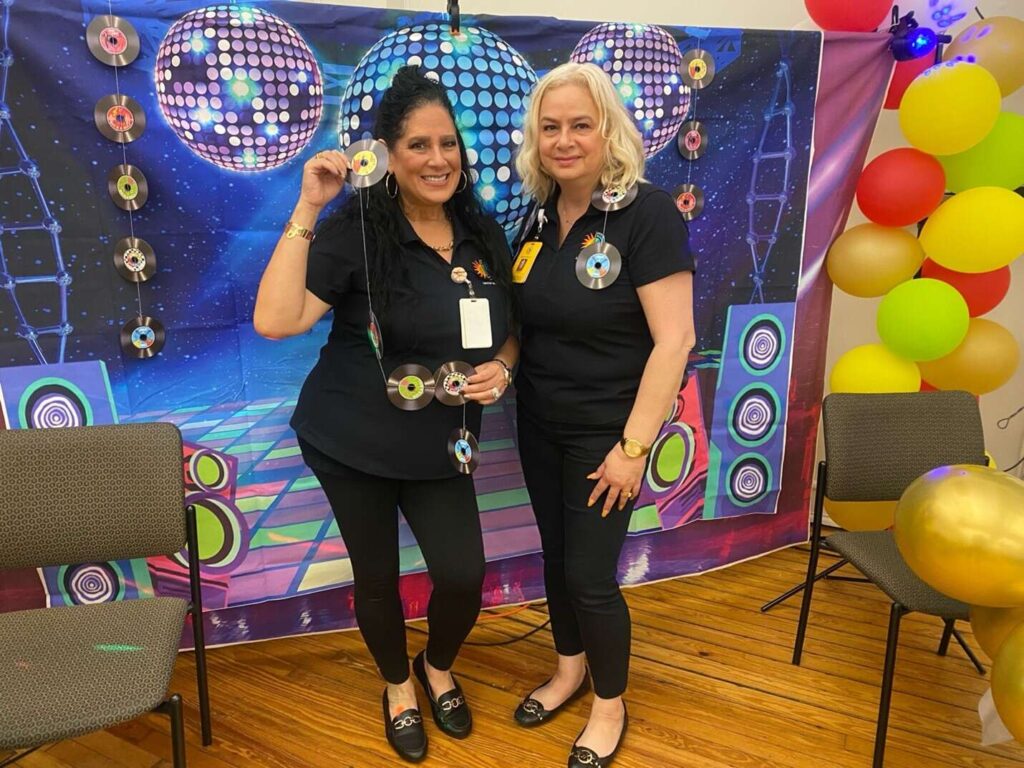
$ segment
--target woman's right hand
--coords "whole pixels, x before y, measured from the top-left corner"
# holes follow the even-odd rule
[[[299,203],[320,209],[325,206],[339,194],[345,183],[349,167],[347,158],[341,151],[335,150],[319,151],[304,164]]]

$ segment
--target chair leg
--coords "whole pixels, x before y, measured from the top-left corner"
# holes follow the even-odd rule
[[[170,719],[170,733],[172,742],[173,768],[187,768],[186,753],[182,700],[179,694],[174,694],[155,709],[168,715]]]
[[[40,745],[15,754],[7,758],[0,761],[0,768],[3,768],[14,764],[41,748],[42,745]]]
[[[948,651],[949,644],[955,628],[955,620],[951,619],[946,619],[944,622],[944,630],[937,653],[939,656],[946,656]]]
[[[806,586],[806,582],[802,582],[763,605],[760,609],[762,613],[768,611],[804,590]],[[830,578],[832,573],[848,564],[849,561],[844,558],[813,577],[815,582],[825,579]]]
[[[965,653],[973,664],[980,675],[986,676],[986,669],[966,642],[959,630],[953,629],[952,634]]]
[[[897,603],[893,603],[891,608],[884,668],[882,682],[874,748],[873,768],[883,768],[889,714],[901,619],[907,611],[903,606]]]
[[[803,590],[803,596],[792,658],[792,664],[799,665],[801,661],[814,583],[815,583],[821,544],[821,522],[823,514],[823,508],[825,477],[826,466],[824,462],[819,462],[817,474],[817,486],[815,500],[814,516],[811,533],[811,549],[806,577]]]
[[[202,745],[207,746],[212,745],[212,730],[208,686],[208,679],[205,643],[201,615],[193,611],[192,618],[194,639],[197,680],[202,739]]]

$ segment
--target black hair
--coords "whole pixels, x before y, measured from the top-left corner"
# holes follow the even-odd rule
[[[389,88],[384,92],[374,118],[373,135],[386,143],[389,149],[396,148],[406,129],[409,115],[418,108],[433,104],[441,106],[448,112],[456,131],[462,169],[470,180],[464,184],[460,182],[454,195],[443,205],[451,219],[457,218],[467,230],[467,234],[487,256],[495,280],[506,293],[512,306],[511,266],[505,254],[496,250],[495,241],[501,229],[486,217],[474,192],[470,166],[464,141],[457,127],[454,110],[445,87],[422,74],[417,66],[404,66],[397,71]],[[391,286],[396,281],[405,279],[405,270],[396,255],[401,253],[398,217],[402,213],[398,196],[391,198],[383,180],[363,192],[363,209],[361,214],[359,194],[352,194],[324,223],[323,230],[342,223],[358,222],[362,214],[375,242],[375,249],[368,254],[371,294],[374,311],[380,319],[387,313],[392,293]],[[394,180],[387,183],[394,190]]]

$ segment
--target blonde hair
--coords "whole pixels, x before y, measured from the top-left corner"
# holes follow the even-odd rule
[[[516,168],[527,192],[542,202],[549,197],[555,184],[554,179],[543,169],[538,145],[541,102],[548,91],[568,85],[578,85],[588,92],[597,107],[600,133],[605,140],[603,168],[600,181],[602,187],[619,186],[627,188],[639,181],[643,181],[644,155],[642,138],[605,72],[593,63],[567,63],[554,68],[541,78],[532,91],[524,127],[524,138],[516,158]]]

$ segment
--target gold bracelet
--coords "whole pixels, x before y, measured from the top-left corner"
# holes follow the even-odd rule
[[[286,239],[293,239],[298,236],[311,242],[314,238],[314,231],[296,224],[289,220],[285,229],[285,235]]]

